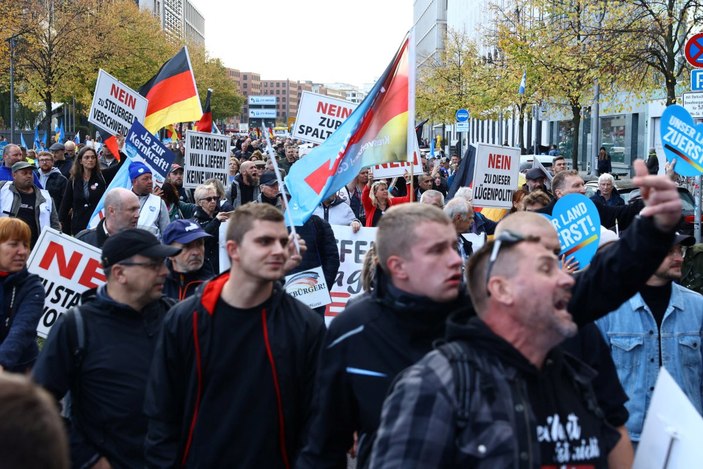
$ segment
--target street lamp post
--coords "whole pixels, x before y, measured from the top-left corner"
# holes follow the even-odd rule
[[[18,33],[5,40],[8,42],[10,50],[10,143],[16,143],[14,140],[15,120],[15,107],[14,84],[14,53],[17,40],[23,33]]]

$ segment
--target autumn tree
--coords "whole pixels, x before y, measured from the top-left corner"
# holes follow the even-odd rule
[[[472,108],[469,98],[474,95],[469,91],[472,84],[472,67],[478,56],[476,45],[465,36],[449,30],[444,49],[437,57],[431,58],[418,70],[416,100],[416,110],[418,115],[442,122],[453,121],[455,110],[463,108]]]
[[[628,13],[619,17],[623,20],[604,26],[604,34],[614,35],[632,38],[626,42],[632,45],[628,59],[637,63],[645,64],[648,69],[663,80],[667,98],[667,105],[676,104],[677,85],[687,81],[687,66],[684,57],[685,42],[694,32],[698,32],[703,21],[703,1],[699,0],[614,0],[613,3]]]
[[[535,100],[566,104],[570,109],[572,117],[572,159],[574,168],[578,168],[579,130],[583,108],[592,101],[594,84],[597,79],[607,91],[616,89],[615,83],[625,83],[630,74],[622,72],[631,65],[625,60],[627,45],[621,38],[609,37],[602,34],[602,25],[605,17],[614,22],[622,11],[606,0],[516,0],[509,9],[497,9],[498,19],[496,26],[498,48],[505,53],[507,62],[515,62],[527,69],[527,83]]]

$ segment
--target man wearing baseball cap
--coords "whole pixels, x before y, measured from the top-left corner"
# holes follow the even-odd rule
[[[145,230],[129,229],[109,237],[103,246],[102,264],[107,284],[83,293],[81,305],[61,316],[51,330],[33,372],[35,380],[59,400],[70,390],[72,401],[70,416],[71,459],[74,467],[144,467],[143,443],[147,432],[147,420],[142,411],[147,381],[157,338],[167,311],[176,302],[162,295],[167,271],[164,260],[181,252],[179,248],[162,245],[154,235]]]
[[[179,301],[191,296],[202,283],[214,277],[214,271],[209,262],[205,262],[205,238],[212,238],[197,223],[191,220],[176,220],[168,225],[163,235],[163,243],[173,247],[181,249],[180,253],[167,259],[167,266],[169,271],[164,288],[164,294]]]
[[[281,196],[278,181],[274,172],[272,171],[266,171],[261,176],[259,180],[260,186],[260,193],[258,199],[259,202],[268,203],[275,206],[281,210],[283,210]]]
[[[183,202],[190,203],[193,201],[189,194],[183,186],[183,182],[184,170],[182,166],[176,163],[173,163],[170,170],[167,180],[169,182],[175,187],[178,192],[179,200]]]
[[[691,247],[696,242],[692,236],[677,234],[673,246],[654,274],[640,291],[614,311],[596,322],[610,348],[620,380],[629,398],[625,405],[630,414],[626,426],[633,442],[637,444],[640,439],[647,411],[659,371],[662,366],[669,372],[699,413],[703,413],[703,357],[701,350],[703,335],[703,296],[676,283],[682,277],[683,247]]]
[[[55,205],[48,191],[37,186],[34,182],[34,166],[25,161],[18,161],[12,165],[12,181],[0,181],[0,217],[9,216],[19,218],[29,225],[32,233],[30,247],[34,246],[43,228],[49,227],[59,230],[60,226]]]
[[[132,161],[129,167],[129,174],[132,185],[132,191],[138,196],[140,205],[140,212],[138,225],[160,237],[170,221],[168,210],[163,200],[159,197],[153,194],[153,188],[152,171],[147,165],[140,161]]]

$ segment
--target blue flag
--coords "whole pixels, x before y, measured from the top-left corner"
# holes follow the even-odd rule
[[[22,132],[20,132],[20,143],[23,148],[28,149],[28,147],[25,141],[24,136]]]
[[[38,128],[36,127],[35,126],[34,139],[34,143],[33,141],[34,147],[34,149],[38,149],[41,148],[41,144],[39,136]]]
[[[47,131],[44,131],[42,139],[41,146],[42,149],[46,149],[47,147]]]
[[[520,95],[524,95],[525,94],[526,80],[526,69],[524,72],[520,83],[518,92]]]

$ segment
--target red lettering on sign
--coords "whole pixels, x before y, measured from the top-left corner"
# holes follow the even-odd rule
[[[114,84],[111,85],[110,95],[114,97],[119,101],[123,103],[133,109],[135,109],[136,105],[136,98],[125,91],[125,90]]]
[[[102,267],[100,262],[96,259],[88,259],[88,261],[82,275],[79,280],[79,283],[89,289],[95,288],[100,285],[104,284],[106,282],[106,278],[102,271]],[[94,283],[93,280],[100,280],[100,283]]]
[[[68,263],[66,261],[66,256],[63,248],[64,247],[51,240],[39,264],[42,269],[48,270],[55,259],[60,275],[65,278],[70,279],[72,278],[82,257],[82,254],[78,252],[73,253]]]
[[[498,169],[510,170],[511,164],[511,158],[507,155],[489,154],[488,165],[489,168]]]
[[[338,117],[344,119],[350,115],[352,111],[351,108],[342,107],[337,105],[321,102],[318,102],[316,112],[335,117]]]
[[[63,246],[53,241],[50,241],[39,264],[40,269],[48,270],[55,261],[60,276],[70,280],[74,278],[77,273],[78,267],[83,258],[83,254],[77,251],[73,252],[67,262],[66,253]],[[87,263],[80,276],[78,283],[89,289],[97,287],[99,284],[94,283],[93,280],[99,280],[101,285],[106,282],[106,278],[102,272],[102,268],[100,263],[97,259],[89,258]]]

